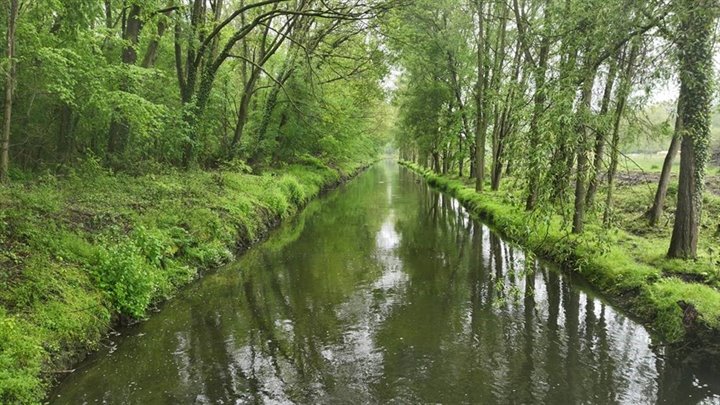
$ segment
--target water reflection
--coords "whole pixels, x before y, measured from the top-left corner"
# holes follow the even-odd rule
[[[455,199],[431,191],[412,174],[389,163],[375,167],[343,189],[311,205],[291,223],[280,228],[267,242],[253,249],[233,265],[202,280],[143,325],[125,330],[116,353],[99,353],[66,380],[50,398],[55,403],[107,402],[112,403],[383,403],[387,402],[504,403],[669,403],[720,402],[717,371],[709,366],[677,362],[651,349],[652,340],[644,328],[613,309],[575,282],[502,240],[487,227],[473,220]]]

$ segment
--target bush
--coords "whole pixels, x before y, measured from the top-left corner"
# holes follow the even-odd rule
[[[122,314],[138,318],[143,316],[152,299],[155,288],[154,278],[148,264],[141,254],[140,250],[133,241],[129,240],[114,246],[99,251],[98,264],[92,271],[93,275],[97,282],[98,286],[108,297],[113,308]]]

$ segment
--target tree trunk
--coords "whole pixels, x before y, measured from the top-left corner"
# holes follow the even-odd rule
[[[285,84],[296,68],[288,65],[283,68],[283,72],[277,83],[274,83],[266,99],[265,106],[263,110],[263,115],[258,130],[258,143],[262,143],[266,137],[268,128],[269,128],[273,113],[278,101],[279,95],[283,85]],[[258,156],[253,156],[252,160],[257,160]],[[256,148],[256,154],[259,152],[260,148]]]
[[[657,226],[663,213],[665,200],[670,181],[671,170],[675,157],[680,149],[682,125],[681,114],[681,105],[678,104],[676,121],[672,140],[664,161],[660,177],[653,204],[648,213],[648,221],[651,226]]]
[[[588,187],[586,202],[587,206],[592,207],[593,205],[599,181],[599,174],[601,173],[605,149],[606,137],[606,128],[604,119],[596,133],[594,156],[594,163]],[[608,113],[613,88],[617,72],[617,60],[615,59],[610,62],[610,66],[606,81],[601,104],[601,108],[599,114],[601,118],[605,118]]]
[[[580,103],[577,111],[578,121],[577,127],[579,139],[577,149],[577,166],[575,190],[575,197],[573,221],[572,232],[576,234],[582,233],[584,229],[585,206],[587,189],[586,188],[588,155],[588,135],[587,122],[591,113],[592,89],[597,69],[591,69],[583,83]]]
[[[131,8],[129,13],[123,38],[128,42],[122,53],[122,63],[127,66],[134,65],[137,60],[137,53],[135,49],[138,42],[141,25],[140,16],[141,10],[139,5],[134,4]],[[114,117],[110,124],[108,138],[107,152],[109,156],[119,154],[123,154],[126,148],[130,132],[130,124],[127,117]],[[126,71],[119,89],[126,92],[131,91],[131,80]]]
[[[710,102],[712,98],[713,66],[713,36],[717,6],[713,0],[683,0],[685,7],[681,21],[679,47],[681,55],[679,73],[681,80],[680,94],[682,130],[681,156],[677,208],[668,257],[689,259],[697,256],[698,233],[701,217],[705,166],[708,156],[708,145],[710,130]]]
[[[61,162],[66,162],[70,156],[70,153],[74,147],[74,128],[73,111],[70,105],[64,102],[62,102],[58,109],[58,113],[60,117],[60,122],[58,128],[58,135],[57,148],[58,160]]]
[[[112,4],[111,0],[104,0],[105,23],[105,27],[109,29],[113,28]]]
[[[501,115],[498,121],[497,135],[493,140],[493,161],[491,175],[491,189],[495,191],[499,190],[503,171],[503,154],[505,147],[506,139],[511,132],[512,125],[511,120],[515,95],[515,90],[520,80],[520,67],[522,56],[520,48],[521,44],[518,38],[514,57],[511,80],[504,103]]]
[[[167,28],[167,20],[163,16],[159,16],[157,27],[156,36],[149,42],[140,66],[144,68],[150,68],[154,66],[157,58],[159,43]],[[173,10],[169,9],[163,13],[165,17],[169,17]],[[173,5],[171,0],[168,4],[168,8]],[[221,6],[221,1],[218,2]]]
[[[484,158],[485,154],[486,132],[484,126],[484,102],[485,98],[484,91],[484,85],[486,72],[484,68],[485,64],[484,57],[485,40],[484,35],[484,4],[483,0],[477,0],[476,2],[479,25],[477,44],[477,66],[478,74],[475,91],[476,116],[475,135],[475,174],[476,180],[475,189],[479,192],[483,191],[484,186],[485,166]]]
[[[546,75],[549,53],[549,36],[543,38],[538,59],[538,65],[534,69],[534,79],[535,91],[533,99],[533,113],[529,124],[530,166],[528,184],[528,194],[525,207],[527,211],[533,210],[537,204],[538,194],[538,189],[540,181],[539,164],[540,157],[538,149],[540,142],[540,133],[539,126],[540,120],[545,109],[546,91],[545,87]]]
[[[443,150],[442,159],[442,173],[446,175],[448,172],[450,168],[450,161],[449,157],[450,151],[449,153],[450,146],[448,146]]]
[[[620,126],[629,94],[632,88],[632,80],[634,72],[634,67],[639,51],[639,40],[634,40],[630,48],[629,55],[625,58],[624,65],[624,71],[619,84],[616,106],[614,115],[613,130],[611,143],[610,160],[607,177],[608,184],[607,187],[605,210],[603,218],[603,225],[608,228],[610,223],[613,201],[614,181],[617,170],[619,151]]]
[[[471,179],[475,177],[476,175],[475,161],[476,157],[475,143],[474,142],[470,145],[469,150],[469,167],[468,178]]]
[[[236,149],[242,137],[250,108],[250,102],[255,90],[255,85],[259,77],[260,72],[260,68],[254,68],[248,81],[245,85],[244,88],[237,114],[237,120],[233,138],[228,150],[228,157],[232,157],[235,155]]]
[[[9,156],[12,113],[13,95],[15,83],[15,35],[19,5],[19,0],[10,0],[6,34],[8,66],[6,74],[4,104],[3,125],[2,136],[0,142],[0,182],[7,182],[9,169]]]
[[[440,156],[439,152],[433,150],[432,155],[433,169],[435,173],[439,174],[441,173]]]
[[[557,128],[558,134],[550,163],[551,183],[551,195],[554,201],[564,204],[571,184],[570,180],[577,155],[577,137],[582,131],[582,139],[586,138],[585,128],[571,125],[564,125]],[[557,96],[555,102],[565,106],[567,115],[573,114],[572,106],[578,90],[575,84],[575,72],[582,72],[587,66],[577,66],[577,61],[579,49],[572,41],[566,40],[562,47],[564,49],[559,76],[559,80],[562,86],[567,86],[561,94]],[[580,105],[575,111],[575,117],[578,110],[583,109]]]

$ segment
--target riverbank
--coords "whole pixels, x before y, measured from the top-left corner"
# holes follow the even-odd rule
[[[63,177],[49,175],[31,182],[19,183],[0,189],[0,350],[0,403],[35,403],[41,401],[49,384],[97,347],[113,325],[130,323],[143,318],[160,302],[169,299],[178,289],[196,279],[204,272],[227,262],[244,249],[260,240],[278,222],[294,214],[311,199],[357,174],[368,162],[348,162],[331,168],[316,160],[310,159],[256,176],[237,168],[213,171],[179,171],[135,177],[109,173],[91,162]]]
[[[657,238],[646,238],[618,229],[605,231],[598,224],[590,223],[584,235],[572,235],[559,215],[539,218],[513,203],[513,193],[478,193],[461,178],[440,175],[409,162],[399,162],[424,177],[431,185],[455,197],[472,212],[496,227],[507,237],[529,248],[537,254],[550,259],[581,275],[617,305],[642,321],[668,343],[699,351],[704,350],[717,352],[720,333],[720,293],[715,286],[717,281],[713,274],[704,274],[718,271],[711,262],[687,263],[665,259],[656,252],[667,247],[658,245]],[[681,276],[694,273],[703,278]]]

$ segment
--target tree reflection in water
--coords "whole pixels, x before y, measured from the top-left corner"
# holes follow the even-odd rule
[[[600,300],[579,281],[564,275],[504,240],[486,226],[472,219],[456,200],[428,189],[414,175],[388,162],[375,167],[345,187],[309,205],[307,209],[229,267],[211,275],[168,304],[166,309],[135,329],[126,330],[116,352],[98,354],[56,391],[52,401],[62,403],[103,400],[114,403],[214,403],[241,402],[314,403],[439,402],[462,403],[684,403],[702,399],[719,401],[717,371],[711,366],[678,361],[651,346],[654,342],[643,327]]]

